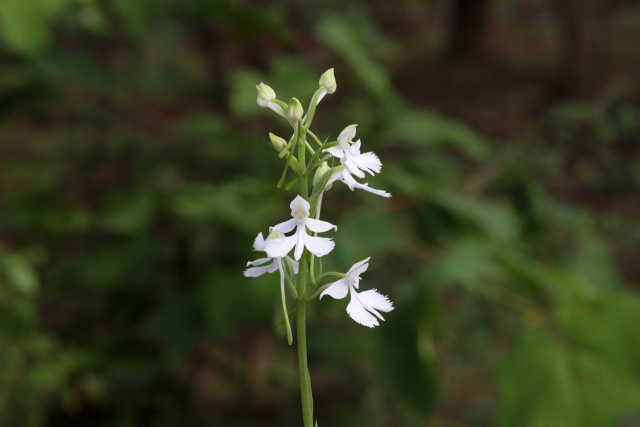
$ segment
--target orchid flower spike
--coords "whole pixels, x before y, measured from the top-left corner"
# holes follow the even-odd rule
[[[365,178],[364,170],[372,175],[381,171],[382,164],[377,156],[373,152],[369,152],[362,154],[360,152],[361,141],[359,140],[352,142],[352,140],[355,135],[357,125],[353,124],[345,128],[338,137],[338,145],[324,150],[331,155],[341,160],[341,162],[350,173],[360,178]]]
[[[337,85],[334,74],[334,69],[332,68],[323,73],[320,79],[319,84],[320,88],[322,89],[318,97],[316,105],[323,99],[326,94],[332,94],[337,90]]]
[[[270,261],[274,261],[272,263],[266,266],[248,268],[244,273],[244,277],[258,277],[265,273],[272,273],[283,268],[282,263],[282,257],[267,257],[248,262],[246,266],[259,266],[265,264]],[[265,251],[265,241],[261,232],[259,233],[256,238],[253,245],[255,251]],[[274,231],[268,236],[267,241],[282,237],[285,235]],[[298,271],[298,262],[295,261],[286,256],[290,261],[293,267],[295,275]]]
[[[313,254],[319,257],[326,255],[334,248],[335,244],[332,239],[312,236],[307,233],[305,227],[311,231],[318,233],[325,232],[331,229],[337,230],[337,227],[325,221],[309,218],[310,204],[299,195],[290,204],[292,219],[272,227],[272,229],[281,233],[289,233],[296,227],[296,234],[286,237],[279,237],[265,242],[264,247],[268,255],[275,258],[286,256],[295,246],[295,251],[294,256],[295,260],[299,260],[305,247]]]
[[[389,312],[393,310],[393,305],[386,296],[382,295],[374,289],[359,293],[354,290],[359,288],[360,275],[366,271],[370,257],[353,265],[350,270],[346,273],[346,277],[330,284],[320,295],[320,300],[324,295],[328,295],[336,299],[341,299],[346,297],[348,290],[351,295],[351,300],[347,307],[347,312],[351,318],[360,324],[372,328],[379,325],[377,318],[384,320],[377,310],[384,312]]]
[[[256,86],[258,91],[257,104],[262,108],[269,108],[278,114],[285,118],[287,118],[286,114],[282,107],[275,102],[276,98],[276,93],[270,86],[266,85],[262,82]]]

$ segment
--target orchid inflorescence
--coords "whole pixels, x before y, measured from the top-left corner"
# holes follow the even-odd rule
[[[390,197],[390,193],[369,187],[368,183],[357,182],[356,178],[365,178],[365,172],[373,175],[381,171],[382,164],[377,156],[372,152],[361,153],[361,140],[352,141],[356,134],[356,124],[349,125],[341,132],[336,141],[322,143],[309,129],[319,102],[328,94],[333,94],[337,87],[333,69],[329,69],[321,76],[318,90],[313,94],[306,116],[299,101],[295,97],[287,104],[277,99],[273,89],[261,82],[257,87],[258,91],[257,103],[261,107],[270,109],[287,120],[293,129],[293,133],[289,141],[269,133],[272,146],[286,162],[278,187],[283,186],[289,167],[299,175],[286,186],[287,191],[297,183],[299,187],[299,193],[290,204],[292,218],[271,228],[266,240],[260,232],[254,242],[254,250],[266,252],[267,257],[247,263],[250,267],[243,274],[248,277],[257,277],[265,273],[279,272],[283,312],[289,345],[293,342],[289,317],[295,313],[296,320],[303,417],[305,427],[312,427],[312,405],[310,380],[307,367],[306,344],[305,304],[316,297],[328,295],[336,299],[343,299],[349,292],[351,300],[347,307],[347,314],[359,324],[372,328],[379,325],[378,319],[384,320],[380,313],[394,310],[389,299],[374,289],[358,292],[361,274],[367,270],[370,257],[355,264],[346,274],[335,272],[322,273],[321,257],[331,252],[335,246],[333,239],[316,235],[332,230],[337,231],[337,226],[319,219],[324,193],[331,189],[334,182],[340,181],[347,185],[351,191],[358,188],[383,197]],[[288,313],[286,303],[285,282],[296,302],[296,308]],[[315,151],[306,140],[308,134],[319,146]],[[319,259],[319,273],[314,275],[315,257]],[[309,177],[314,170],[311,195],[309,193]],[[328,160],[340,163],[330,168]],[[330,283],[320,284],[328,279],[338,279]],[[306,161],[307,151],[311,158]]]

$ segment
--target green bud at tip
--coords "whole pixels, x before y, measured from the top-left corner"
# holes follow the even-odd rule
[[[281,152],[287,144],[287,143],[284,139],[277,136],[272,133],[269,133],[270,140],[273,147],[279,152]]]
[[[300,120],[303,116],[304,112],[303,108],[299,101],[294,97],[290,102],[287,111],[287,117],[291,122],[295,122]]]
[[[336,91],[337,87],[336,80],[334,74],[334,69],[332,68],[323,73],[319,81],[319,86],[324,86],[328,94],[332,94]]]
[[[264,108],[268,107],[269,103],[273,101],[276,97],[276,94],[272,88],[262,82],[256,86],[258,92],[257,103],[260,107]]]
[[[330,167],[328,166],[327,162],[322,162],[322,163],[316,170],[316,172],[313,179],[313,185],[315,186],[325,173],[329,171]],[[326,190],[330,189],[331,185],[325,187],[325,191]]]

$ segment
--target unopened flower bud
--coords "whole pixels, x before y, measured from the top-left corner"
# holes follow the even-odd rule
[[[319,181],[330,169],[330,168],[327,163],[328,162],[322,162],[322,163],[316,170],[316,172],[313,179],[313,185],[315,186]],[[325,187],[325,191],[326,190],[330,189],[331,185],[329,185]]]
[[[269,133],[270,140],[273,147],[279,152],[281,152],[287,144],[287,143],[284,139],[277,136],[272,133]]]
[[[337,85],[334,74],[334,69],[332,68],[323,73],[319,81],[319,84],[321,87],[324,86],[328,94],[332,94],[336,91]]]
[[[291,122],[295,122],[299,121],[302,117],[304,113],[303,108],[299,101],[294,97],[290,102],[287,111],[287,117]]]
[[[268,107],[271,102],[276,98],[276,94],[273,89],[261,82],[256,87],[258,91],[257,103],[260,107],[264,108]]]

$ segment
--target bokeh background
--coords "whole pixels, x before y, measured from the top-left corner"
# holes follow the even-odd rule
[[[269,131],[288,139],[291,129],[276,115],[255,105],[257,83],[264,80],[285,101],[296,95],[306,107],[322,72],[334,67],[339,89],[320,104],[312,130],[323,140],[355,122],[366,149],[375,151],[385,163],[381,174],[367,181],[394,194],[387,200],[337,184],[325,198],[322,218],[339,225],[336,249],[325,259],[324,268],[345,271],[352,263],[373,256],[363,284],[389,295],[397,308],[373,331],[348,319],[345,300],[314,300],[308,312],[309,357],[316,415],[320,426],[377,426],[631,427],[640,425],[640,4],[637,0],[376,0],[372,1],[130,0],[0,0],[0,425],[10,427],[69,426],[107,427],[300,426],[301,418],[295,346],[289,348],[282,328],[278,277],[243,278],[256,233],[286,219],[293,193],[275,187],[284,163],[266,143]]]

